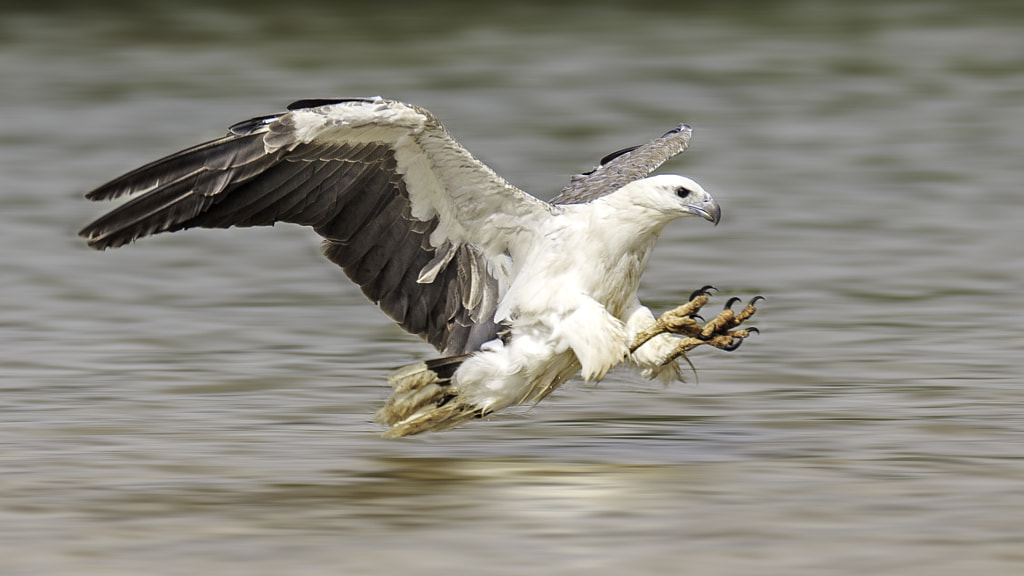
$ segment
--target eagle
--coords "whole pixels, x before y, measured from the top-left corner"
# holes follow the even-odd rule
[[[756,329],[739,326],[756,312],[757,296],[734,314],[735,297],[709,322],[698,315],[714,288],[707,285],[693,292],[686,303],[657,317],[637,297],[638,284],[660,232],[675,219],[695,216],[718,225],[722,212],[716,200],[693,179],[678,175],[651,175],[661,164],[688,148],[693,130],[684,123],[645,144],[612,152],[590,171],[575,176],[551,201],[544,201],[513,186],[460,145],[434,115],[424,108],[380,97],[298,100],[283,112],[249,119],[231,126],[224,137],[199,144],[140,167],[86,193],[90,201],[133,197],[80,230],[90,247],[100,250],[118,247],[145,236],[184,229],[269,226],[282,221],[310,227],[323,238],[323,255],[341,268],[372,302],[406,331],[436,347],[439,357],[402,367],[390,374],[391,397],[375,416],[389,438],[447,429],[513,405],[538,402],[579,372],[586,381],[599,381],[620,362],[638,365],[645,377],[667,381],[681,379],[679,360],[700,344],[732,351]]]

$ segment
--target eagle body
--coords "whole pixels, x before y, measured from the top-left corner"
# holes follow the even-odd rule
[[[676,175],[649,176],[663,162],[686,149],[692,131],[685,124],[646,144],[613,153],[592,171],[577,176],[549,203],[512,186],[458,144],[432,114],[420,107],[378,98],[297,101],[285,112],[236,123],[225,137],[189,148],[128,173],[88,193],[90,199],[134,197],[80,231],[94,249],[116,247],[149,235],[195,227],[221,228],[270,225],[283,220],[309,226],[324,238],[324,256],[344,269],[370,299],[403,328],[436,346],[442,357],[401,368],[389,378],[395,393],[377,415],[392,437],[444,429],[511,405],[540,400],[578,372],[595,381],[626,359],[640,366],[647,377],[678,377],[676,361],[667,361],[679,337],[661,333],[633,349],[634,337],[656,323],[653,314],[636,298],[640,279],[659,234],[671,220],[694,215],[718,223],[721,211],[712,197],[692,179]]]

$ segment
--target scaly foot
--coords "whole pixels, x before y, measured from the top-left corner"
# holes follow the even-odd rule
[[[702,324],[698,320],[703,320],[698,313],[707,302],[710,294],[715,288],[711,286],[705,286],[692,293],[687,303],[661,315],[652,327],[638,334],[630,350],[632,352],[658,334],[669,333],[683,336],[678,342],[675,349],[665,360],[665,364],[671,362],[700,345],[708,345],[727,351],[736,350],[751,333],[759,332],[756,328],[736,329],[746,320],[755,314],[757,301],[765,299],[757,295],[740,312],[735,312],[730,308],[741,299],[734,297],[728,300],[724,308],[715,318]]]

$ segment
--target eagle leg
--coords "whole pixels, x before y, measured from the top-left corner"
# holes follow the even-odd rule
[[[630,353],[634,352],[641,346],[656,336],[663,333],[669,333],[695,337],[699,336],[703,327],[698,322],[698,318],[702,319],[698,314],[702,307],[707,304],[711,291],[716,289],[712,286],[705,286],[691,293],[689,302],[662,314],[651,327],[640,332],[635,336],[630,349]]]
[[[708,301],[708,286],[693,293],[689,302],[661,315],[652,327],[638,334],[634,341],[631,352],[658,334],[669,333],[684,336],[677,342],[675,350],[664,360],[665,365],[675,360],[698,346],[707,345],[727,351],[735,351],[751,333],[760,333],[755,327],[744,329],[737,328],[757,312],[756,304],[765,298],[761,296],[754,297],[742,310],[736,312],[731,309],[740,299],[735,297],[729,299],[721,312],[715,317],[703,324],[698,323],[697,314]]]

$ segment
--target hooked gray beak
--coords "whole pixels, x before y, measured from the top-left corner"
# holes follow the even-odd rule
[[[718,203],[712,199],[696,204],[691,204],[687,206],[688,210],[695,215],[700,216],[716,225],[719,223],[721,216],[721,209]]]

